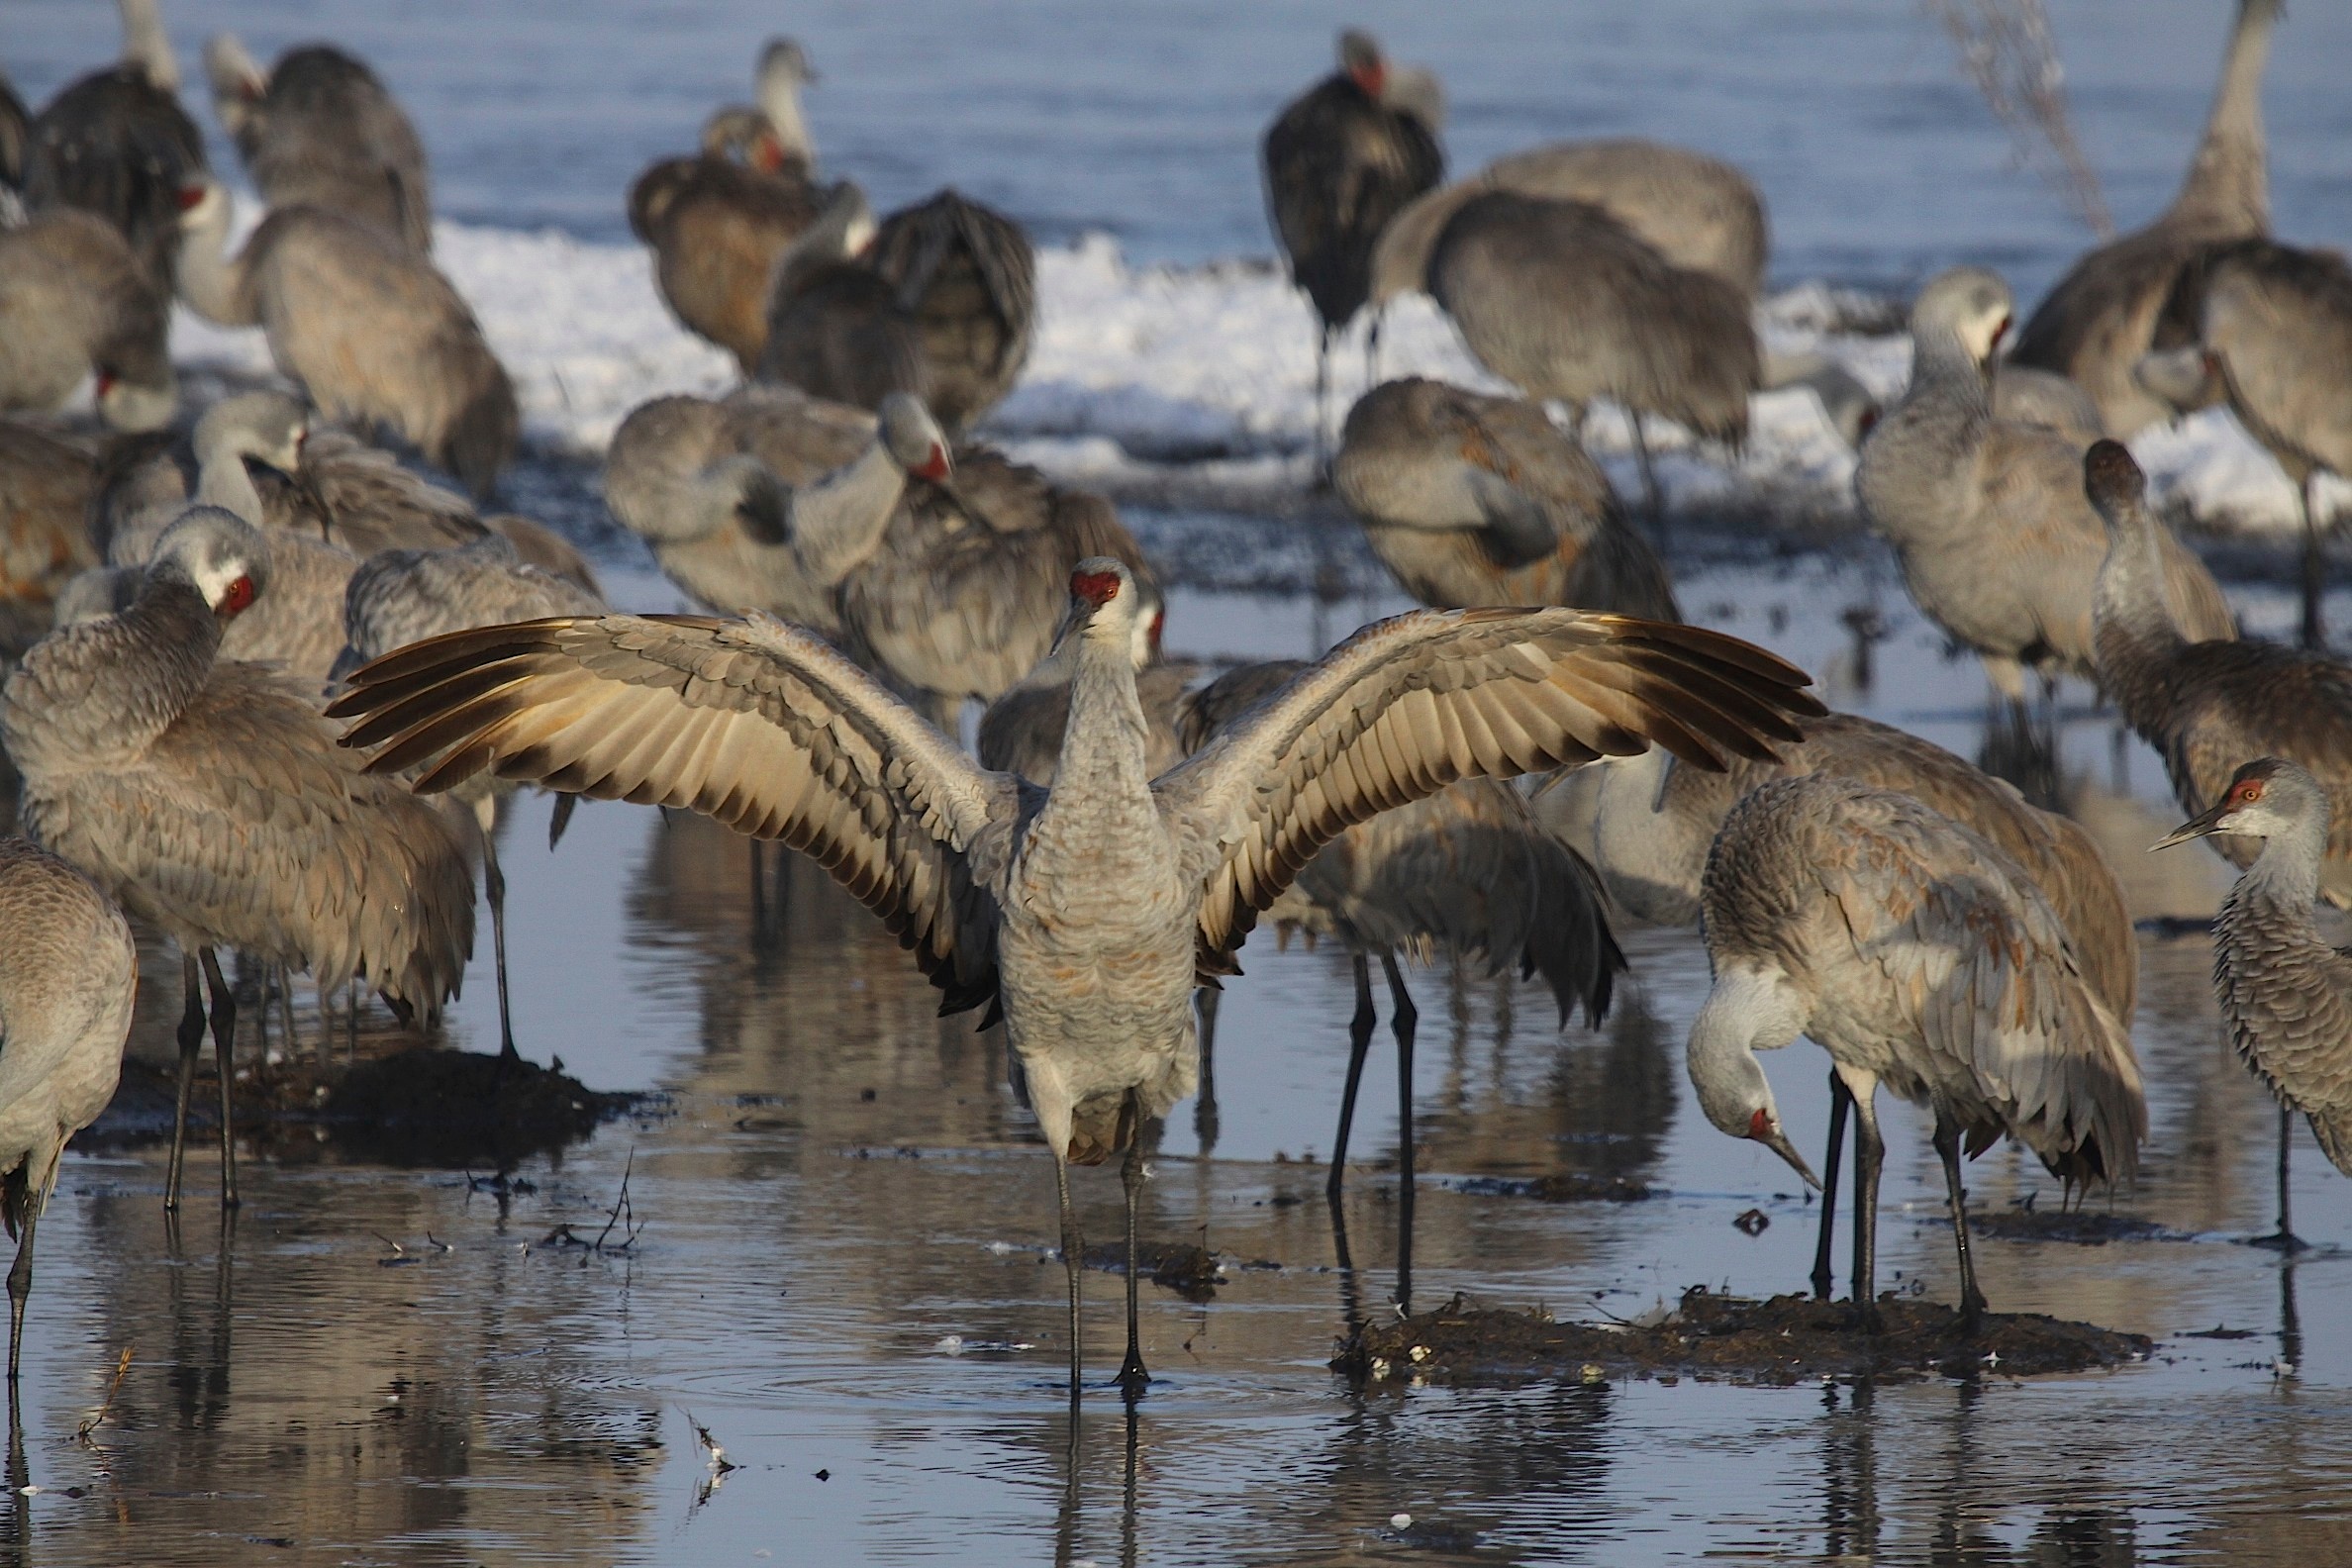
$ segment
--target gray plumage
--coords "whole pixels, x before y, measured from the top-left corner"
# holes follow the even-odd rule
[[[1924,738],[1861,716],[1833,714],[1806,723],[1803,741],[1780,747],[1776,759],[1735,759],[1721,774],[1676,766],[1657,750],[1585,770],[1536,801],[1537,815],[1547,821],[1570,802],[1554,798],[1589,793],[1592,860],[1616,903],[1641,919],[1668,926],[1696,926],[1702,917],[1701,888],[1710,848],[1734,804],[1754,789],[1776,778],[1827,775],[1910,796],[1996,844],[2029,875],[2066,927],[2084,973],[2111,1014],[2127,1028],[2135,1012],[2139,946],[2120,885],[2093,836],[2070,817],[2034,808],[2010,785]]]
[[[1812,1179],[1782,1130],[1772,1093],[1754,1054],[1808,1034],[1828,1052],[1861,1117],[1855,1202],[1859,1222],[1853,1296],[1866,1315],[1875,1315],[1874,1239],[1880,1150],[1873,1101],[1878,1084],[1932,1111],[1960,1257],[1963,1317],[1975,1320],[1985,1307],[1969,1255],[1958,1157],[2013,1135],[2069,1184],[2129,1179],[2147,1124],[2140,1074],[2126,1030],[2090,984],[2064,926],[2027,873],[1992,842],[1906,795],[1820,774],[1766,782],[1733,807],[1710,854],[1701,896],[1715,986],[1692,1026],[1687,1062],[1703,1113],[1720,1131],[1764,1142]]]
[[[2225,399],[2243,428],[2267,448],[2295,485],[2305,539],[2304,641],[2321,642],[2318,608],[2323,576],[2313,485],[2319,473],[2352,474],[2352,267],[2335,251],[2291,247],[2257,237],[2206,248],[2181,269],[2158,326],[2157,343],[2186,344],[2148,354],[2134,370],[2139,384],[2183,410]],[[2187,382],[2186,392],[2167,382]]]
[[[135,603],[120,616],[60,630],[34,647],[0,692],[0,736],[24,781],[20,816],[27,832],[194,955],[207,955],[225,1094],[229,1079],[235,1016],[208,953],[218,945],[312,973],[329,988],[361,974],[404,1015],[433,1019],[459,983],[472,940],[472,887],[460,847],[437,812],[395,784],[366,775],[301,688],[280,674],[217,656],[228,624],[269,591],[264,554],[253,529],[220,510],[197,508],[165,537]],[[183,1098],[201,1033],[201,1019],[181,1033]],[[224,1162],[225,1198],[234,1202],[233,1169]]]
[[[119,0],[125,35],[125,55],[118,64],[78,78],[59,91],[29,126],[24,170],[24,201],[33,213],[65,207],[92,213],[111,225],[130,245],[152,287],[168,293],[177,261],[178,191],[208,171],[202,135],[177,101],[178,68],[152,0]]]
[[[20,1348],[37,1225],[55,1186],[62,1152],[70,1138],[97,1118],[113,1097],[132,1018],[138,978],[136,946],[123,913],[80,872],[23,837],[0,838],[0,1218],[19,1246],[8,1280],[10,1315],[7,1380],[12,1405],[18,1388]]]
[[[893,392],[928,398],[932,375],[919,326],[893,286],[868,263],[876,229],[861,189],[843,181],[815,220],[777,258],[767,284],[764,343],[757,361],[757,379],[798,388],[815,398],[872,410]]]
[[[1668,573],[1649,544],[1627,524],[1599,466],[1532,402],[1483,395],[1430,380],[1411,378],[1375,387],[1350,409],[1332,470],[1334,486],[1362,524],[1373,549],[1411,595],[1431,606],[1558,605],[1680,621]]]
[[[1696,151],[1636,139],[1606,139],[1555,144],[1500,157],[1478,174],[1421,196],[1383,229],[1372,261],[1372,298],[1375,305],[1400,292],[1424,288],[1429,256],[1444,227],[1463,204],[1486,190],[1586,203],[1604,210],[1676,268],[1714,274],[1752,302],[1762,288],[1769,245],[1769,229],[1761,196],[1743,173],[1725,162]]]
[[[2214,927],[2213,989],[2238,1055],[2263,1078],[2284,1107],[2303,1112],[2331,1163],[2352,1175],[2352,956],[2327,943],[2313,918],[2336,812],[2328,790],[2306,770],[2281,757],[2266,757],[2243,764],[2212,805],[2156,846],[2221,832],[2260,848],[2223,903]]]
[[[277,367],[301,385],[329,418],[391,428],[479,495],[487,494],[520,441],[520,413],[513,386],[467,306],[431,260],[370,223],[314,206],[271,211],[234,259],[225,253],[231,207],[226,189],[210,181],[192,188],[183,226],[179,286],[182,299],[220,325],[262,327]]]
[[[119,430],[149,430],[168,422],[176,405],[176,385],[167,350],[169,304],[116,229],[89,213],[68,209],[46,212],[19,229],[0,229],[0,410],[49,411],[59,408],[87,377],[96,374],[99,412]]]
[[[2082,256],[2042,301],[2018,337],[2013,361],[2068,376],[2088,391],[2101,410],[2106,433],[2124,440],[2167,416],[2167,408],[2133,379],[2134,364],[2149,350],[2161,308],[2182,267],[2206,245],[2269,232],[2269,204],[2260,91],[2273,29],[2284,10],[2283,0],[2241,0],[2210,114],[2187,179],[2171,206],[2152,224]]]
[[[423,253],[432,247],[431,186],[427,157],[414,127],[384,84],[364,62],[336,48],[317,44],[289,49],[265,72],[234,35],[222,33],[210,39],[204,54],[218,120],[230,135],[264,204],[273,209],[312,205],[372,224]]]
[[[1016,775],[1043,788],[1053,785],[1069,719],[1076,669],[1075,647],[1064,641],[1020,680],[989,703],[977,727],[975,754],[984,768]],[[1160,638],[1166,612],[1153,592],[1143,588],[1145,609],[1137,624],[1138,639],[1132,650],[1138,702],[1146,729],[1145,769],[1155,779],[1184,758],[1188,752],[1178,734],[1178,716],[1189,686],[1203,673],[1198,665],[1160,661]]]
[[[0,649],[17,654],[49,628],[56,596],[77,573],[96,565],[99,558],[84,522],[85,508],[95,485],[95,464],[89,452],[52,432],[0,418]]]
[[[630,188],[628,207],[633,233],[654,250],[656,287],[683,325],[735,354],[745,376],[755,372],[767,342],[770,281],[780,259],[823,211],[827,193],[818,183],[816,154],[799,102],[800,87],[815,77],[798,43],[778,38],[764,48],[756,79],[759,107],[724,107],[706,123],[698,156],[660,160],[647,168]]]
[[[1814,710],[1799,672],[1760,650],[1715,634],[1557,610],[1419,612],[1365,629],[1181,767],[1150,780],[1132,661],[1140,595],[1123,562],[1093,558],[1073,572],[1067,636],[1077,639],[1072,711],[1052,792],[981,768],[820,638],[781,622],[611,616],[458,634],[399,652],[359,673],[333,713],[358,718],[347,742],[377,749],[374,768],[435,764],[419,788],[443,788],[481,768],[599,796],[685,807],[807,850],[898,931],[955,1010],[996,1000],[1058,1175],[1074,1331],[1081,1250],[1067,1199],[1066,1166],[1128,1149],[1129,1208],[1139,1188],[1138,1133],[1194,1086],[1192,992],[1202,976],[1225,971],[1255,916],[1323,844],[1351,824],[1469,775],[1505,775],[1634,748],[1653,735],[1705,765],[1794,735],[1791,715]],[[1127,1382],[1143,1379],[1130,1297]]]
[[[0,195],[13,200],[23,180],[31,115],[4,73],[0,71]]]
[[[2013,701],[2023,698],[2023,668],[2100,679],[2092,638],[2092,600],[2107,541],[2098,516],[2082,495],[2082,443],[2054,432],[2000,420],[1990,403],[1985,366],[2010,316],[2008,285],[1987,270],[1964,266],[1942,273],[1922,290],[1912,308],[1913,368],[1911,388],[1864,441],[1855,486],[1867,523],[1894,546],[1908,587],[1923,613],[1955,640],[1979,653],[1996,685]],[[2235,637],[2234,620],[2217,585],[2199,559],[2166,533],[2160,543],[2165,593],[2177,616],[2203,639]]]
[[[837,594],[848,635],[950,729],[966,698],[987,703],[1022,679],[1049,651],[1068,601],[1063,586],[1080,559],[1112,555],[1147,584],[1152,574],[1145,556],[1108,500],[1093,492],[1063,486],[988,447],[966,446],[954,452],[952,473],[909,474],[887,517],[863,529],[861,539],[844,542]]]
[[[1677,267],[1598,206],[1489,190],[1466,200],[1440,231],[1429,255],[1426,285],[1483,364],[1535,399],[1560,399],[1580,410],[1598,398],[1611,398],[1635,415],[1663,415],[1705,438],[1737,444],[1746,439],[1749,394],[1759,381],[1759,356],[1746,296],[1715,274]]]
[[[2105,441],[2092,448],[2085,465],[2085,489],[2107,524],[2110,543],[2098,577],[2097,629],[2100,682],[2133,728],[2161,756],[2183,810],[2201,815],[2223,796],[2236,768],[2250,756],[2289,758],[2317,776],[2341,804],[2352,795],[2352,666],[2323,652],[2253,640],[2209,640],[2184,630],[2155,586],[2165,530],[2145,506],[2144,477],[2120,444]],[[2352,908],[2352,814],[2339,810],[2321,875],[2324,894],[2339,907]],[[2260,846],[2225,834],[2212,839],[2215,849],[2241,868],[2251,864]]]

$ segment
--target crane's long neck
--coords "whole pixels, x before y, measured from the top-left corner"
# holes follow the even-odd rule
[[[1053,800],[1079,809],[1106,801],[1149,806],[1151,798],[1147,753],[1149,732],[1138,694],[1127,633],[1103,625],[1071,630],[1067,638],[1076,644],[1068,719],[1057,763]]]
[[[1993,415],[1984,370],[1955,330],[1924,325],[1914,331],[1914,357],[1910,389],[1866,442],[1856,477],[1858,493],[1874,524],[1899,543],[1921,542],[1968,517],[1965,488],[1973,483],[1984,427]]]
[[[801,105],[798,78],[788,71],[766,70],[757,84],[757,100],[778,142],[788,156],[800,158],[811,178],[817,174],[817,152]]]
[[[1704,1113],[1715,1127],[1734,1136],[1749,1136],[1752,1118],[1759,1109],[1772,1110],[1775,1101],[1755,1051],[1786,1046],[1802,1032],[1806,1021],[1800,997],[1777,970],[1728,961],[1719,966],[1715,985],[1695,1019],[1688,1040],[1686,1066]]]
[[[827,587],[836,586],[874,554],[905,494],[907,474],[879,438],[849,464],[792,492],[787,507],[787,535],[796,558],[813,580]]]
[[[199,465],[198,503],[226,509],[256,529],[264,526],[262,502],[241,450],[231,441],[207,441],[196,453]]]
[[[180,240],[176,286],[180,297],[199,314],[217,324],[227,326],[251,326],[259,323],[256,305],[247,286],[245,257],[228,255],[229,203],[216,192],[211,211],[186,229]]]
[[[163,92],[175,92],[180,82],[175,56],[159,16],[156,0],[118,0],[125,36],[125,63],[136,65],[151,84]]]
[[[2283,922],[2291,927],[2290,934],[2318,942],[2322,940],[2312,912],[2319,893],[2329,824],[2323,811],[2296,824],[2293,832],[2273,833],[2265,840],[2263,849],[2226,900],[2222,918],[2225,924],[2263,900],[2277,907],[2264,918],[2275,926]]]
[[[2143,506],[2134,506],[2114,531],[2097,580],[2094,602],[2094,651],[2101,684],[2143,735],[2164,725],[2170,705],[2165,696],[2165,667],[2186,641],[2166,600],[2163,562],[2155,523]]]
[[[2261,86],[2274,28],[2280,12],[2280,0],[2242,0],[2211,110],[2188,177],[2167,216],[2168,221],[2214,227],[2227,234],[2267,234],[2269,218],[2265,140],[2261,109]]]

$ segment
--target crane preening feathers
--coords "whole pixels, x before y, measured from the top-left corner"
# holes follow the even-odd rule
[[[1633,752],[1654,741],[1704,769],[1799,737],[1798,720],[1821,713],[1801,669],[1722,633],[1562,609],[1420,611],[1365,627],[1182,764],[1152,779],[1131,654],[1143,598],[1125,563],[1100,556],[1078,563],[1059,643],[1074,651],[1071,713],[1052,789],[984,769],[822,638],[772,618],[575,616],[452,634],[398,650],[360,670],[331,714],[357,720],[344,743],[372,749],[376,770],[426,767],[419,789],[444,789],[481,770],[599,797],[687,808],[811,853],[899,934],[952,1011],[989,1005],[1000,1015],[1056,1170],[1070,1298],[1072,1394],[1078,1386],[1079,1236],[1068,1199],[1067,1167],[1125,1152],[1130,1260],[1141,1168],[1137,1131],[1192,1090],[1198,1063],[1191,999],[1195,984],[1226,972],[1254,921],[1321,846],[1351,825],[1470,776],[1506,777]],[[1124,1388],[1144,1385],[1130,1267]]]

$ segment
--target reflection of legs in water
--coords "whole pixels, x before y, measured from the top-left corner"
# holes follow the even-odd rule
[[[1980,1327],[1986,1305],[1975,1275],[1965,1213],[1965,1192],[1960,1169],[1960,1133],[1956,1123],[1948,1117],[1939,1116],[1932,1140],[1942,1163],[1946,1180],[1951,1221],[1957,1247],[1961,1280],[1960,1326],[1963,1333],[1974,1333]]]
[[[1875,1078],[1862,1074],[1846,1083],[1855,1117],[1854,1240],[1851,1298],[1857,1309],[1859,1323],[1865,1332],[1879,1332],[1882,1325],[1875,1290],[1875,1235],[1884,1145],[1875,1115]]]
[[[1067,1416],[1065,1442],[1063,1446],[1064,1486],[1056,1520],[1054,1562],[1057,1568],[1068,1568],[1077,1560],[1081,1519],[1081,1411],[1077,1388],[1073,1381]]]
[[[2289,1254],[2304,1249],[2307,1244],[2293,1231],[2291,1222],[2291,1155],[2295,1112],[2283,1104],[2280,1109],[2277,1154],[2277,1227],[2273,1233],[2253,1239],[2250,1244],[2278,1249]]]
[[[1839,1177],[1846,1119],[1854,1099],[1834,1067],[1829,1074],[1831,1098],[1827,1141],[1821,1179],[1821,1211],[1815,1260],[1812,1278],[1815,1300],[1826,1301],[1832,1296],[1833,1274],[1831,1265],[1836,1184]]]
[[[1128,1091],[1127,1112],[1132,1127],[1122,1172],[1125,1201],[1126,1244],[1126,1312],[1127,1345],[1117,1382],[1131,1402],[1150,1382],[1139,1351],[1137,1211],[1140,1192],[1145,1179],[1141,1105],[1133,1090]]]
[[[1414,1034],[1419,1015],[1392,954],[1384,952],[1381,960],[1393,997],[1392,1026],[1397,1045],[1399,1089],[1399,1221],[1397,1304],[1401,1313],[1410,1314],[1416,1160],[1414,1121],[1413,1068]]]
[[[2280,1272],[2281,1289],[2280,1369],[2281,1376],[2294,1376],[2303,1361],[2302,1338],[2295,1283],[2296,1265],[2291,1256],[2282,1265]]]
[[[1125,1459],[1121,1534],[1121,1568],[1134,1568],[1138,1560],[1139,1462],[1139,1415],[1131,1393],[1125,1409]]]
[[[1067,1278],[1070,1385],[1074,1421],[1081,1388],[1082,1345],[1080,1335],[1080,1315],[1082,1292],[1080,1274],[1083,1264],[1083,1245],[1069,1193],[1068,1168],[1063,1148],[1052,1149],[1060,1217],[1061,1248]]]
[[[1345,1161],[1359,1086],[1376,1018],[1370,986],[1368,957],[1359,951],[1351,956],[1357,1006],[1350,1022],[1350,1054],[1337,1128],[1335,1133],[1326,1187],[1330,1203],[1337,1205],[1343,1184]]]
[[[1205,1161],[1214,1151],[1220,1128],[1214,1074],[1214,1054],[1216,1027],[1222,990],[1215,986],[1204,986],[1196,991],[1199,1039],[1199,1082],[1195,1111],[1195,1128],[1199,1156]]]
[[[1327,1194],[1328,1210],[1331,1223],[1336,1266],[1339,1277],[1343,1320],[1351,1331],[1363,1321],[1360,1285],[1351,1257],[1341,1196],[1335,1192]]]
[[[1841,1561],[1876,1561],[1879,1546],[1880,1517],[1876,1501],[1874,1389],[1868,1379],[1859,1379],[1842,1391],[1848,1404],[1844,1414],[1837,1412],[1841,1390],[1835,1383],[1823,1387],[1825,1453],[1823,1470],[1824,1557]]]

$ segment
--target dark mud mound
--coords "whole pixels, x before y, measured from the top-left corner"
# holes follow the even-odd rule
[[[1197,1305],[1213,1301],[1223,1277],[1216,1255],[1197,1245],[1156,1243],[1138,1240],[1137,1265],[1139,1276]],[[1090,1245],[1083,1256],[1088,1267],[1124,1275],[1127,1266],[1125,1242]]]
[[[2154,1346],[2148,1338],[2033,1315],[1989,1314],[1977,1335],[1961,1335],[1956,1312],[1939,1304],[1881,1296],[1882,1333],[1866,1333],[1852,1306],[1791,1295],[1760,1302],[1697,1290],[1686,1293],[1674,1314],[1654,1324],[1558,1323],[1535,1315],[1478,1309],[1457,1301],[1435,1312],[1404,1321],[1361,1324],[1331,1363],[1334,1369],[1367,1379],[1418,1376],[1458,1384],[1510,1383],[1539,1379],[1598,1382],[1619,1376],[1692,1376],[1761,1384],[1789,1384],[1830,1376],[1921,1377],[2072,1372],[2122,1364],[2145,1357]]]
[[[234,1109],[240,1142],[269,1158],[291,1163],[340,1158],[406,1167],[497,1169],[573,1144],[636,1104],[636,1097],[593,1092],[566,1073],[526,1061],[500,1065],[497,1056],[417,1045],[347,1063],[289,1062],[240,1076]],[[134,1060],[126,1062],[116,1100],[77,1143],[86,1147],[143,1147],[169,1139],[176,1073]],[[190,1137],[201,1146],[217,1137],[218,1079],[208,1068],[199,1070],[191,1097]]]
[[[2100,1246],[2110,1241],[2194,1239],[2187,1232],[2177,1231],[2147,1220],[2109,1214],[2010,1209],[1999,1211],[1971,1211],[1968,1220],[1973,1234],[2019,1241],[2043,1241]]]

